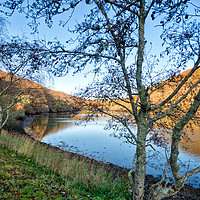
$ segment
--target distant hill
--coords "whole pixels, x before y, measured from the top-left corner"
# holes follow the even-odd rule
[[[163,81],[155,86],[155,91],[151,96],[151,103],[153,104],[157,104],[161,102],[169,96],[176,89],[178,84],[183,80],[190,71],[191,70],[187,70],[180,74],[171,78],[168,80]],[[187,97],[182,100],[175,108],[170,114],[171,115],[167,117],[162,120],[161,119],[161,124],[165,124],[163,123],[164,121],[168,128],[168,124],[174,126],[178,121],[189,109],[191,105],[194,101],[194,98],[197,94],[200,88],[200,84],[199,84],[191,90],[191,91],[187,96]],[[186,94],[188,90],[190,90],[194,83],[195,83],[200,80],[200,67],[199,69],[195,71],[195,72],[182,87],[178,93],[174,96],[168,104],[168,107]],[[195,116],[198,117],[192,122],[188,123],[186,127],[184,128],[190,128],[191,126],[199,133],[200,130],[199,127],[194,126],[194,123],[197,124],[199,123],[200,113],[200,106]]]
[[[185,77],[190,71],[191,70],[188,70],[176,76],[174,76],[167,80],[165,80],[155,85],[148,90],[148,95],[151,91],[150,100],[151,105],[156,105],[163,101],[164,100],[175,90],[177,86]],[[180,113],[184,114],[189,108],[193,102],[194,101],[194,97],[198,92],[200,87],[200,83],[187,95],[188,96],[182,100],[176,107],[173,112],[170,112],[171,116],[164,119],[158,122],[159,123],[163,125],[165,124],[167,127],[170,123],[173,126],[176,121],[181,117]],[[165,105],[164,111],[170,107],[171,103],[172,104],[178,100],[181,97],[190,89],[193,84],[200,80],[200,67],[188,80],[183,86],[177,94],[172,98],[170,102],[168,102],[168,106]],[[111,110],[122,111],[120,112],[126,111],[125,108],[121,107],[113,102],[107,100],[103,102],[104,106],[107,106],[106,110]],[[115,99],[116,102],[125,106],[131,109],[130,101],[129,99],[125,99],[119,100],[120,99]],[[200,109],[199,107],[197,114],[196,112],[196,116],[200,117]],[[134,100],[138,99],[136,94],[135,96],[133,96]],[[152,116],[155,115],[157,111],[153,112],[155,113],[151,112]]]
[[[17,109],[25,110],[26,113],[33,113],[31,114],[46,112],[55,112],[72,111],[77,109],[78,103],[76,106],[76,101],[77,97],[60,92],[55,91],[48,89],[41,85],[25,79],[21,79],[11,86],[9,93],[13,95],[19,90],[23,91],[23,94],[21,96],[21,102],[16,105]],[[163,81],[153,87],[154,92],[151,95],[151,104],[156,104],[160,102],[166,98],[174,91],[176,87],[184,77],[188,74],[190,70],[188,70],[168,80]],[[200,68],[194,74],[186,83],[181,89],[179,93],[171,100],[171,104],[172,103],[185,94],[187,90],[192,86],[190,85],[200,79]],[[199,91],[199,85],[192,90],[192,92],[177,106],[184,110],[188,109],[193,101],[193,97]],[[0,70],[0,91],[9,81],[7,73]],[[110,110],[119,110],[123,111],[123,108],[120,108],[117,104],[111,103],[106,107]],[[130,103],[124,103],[124,101],[116,100],[118,102],[130,108]],[[200,115],[200,108],[197,114]],[[134,99],[138,98],[134,95]],[[105,101],[103,104],[105,105]]]
[[[171,78],[168,80],[163,81],[155,86],[153,89],[156,89],[154,93],[153,92],[151,98],[152,102],[153,103],[158,103],[162,101],[168,97],[176,88],[179,83],[180,85],[180,83],[190,71],[191,70],[187,70],[180,74]],[[179,99],[182,96],[190,89],[193,84],[200,80],[200,68],[196,70],[196,71],[188,80],[183,86],[174,98],[172,99],[172,103]],[[185,107],[183,108],[188,109],[193,101],[194,96],[197,95],[198,92],[200,87],[198,84],[179,105],[180,106]]]
[[[151,104],[157,104],[164,100],[165,99],[174,91],[177,86],[189,72],[191,70],[187,70],[182,73],[167,80],[165,80],[157,84],[153,87],[151,87],[148,91],[148,95],[151,91],[150,99],[151,99]],[[189,79],[180,90],[177,94],[172,100],[171,102],[173,103],[175,101],[183,95],[190,89],[191,85],[199,80],[200,80],[200,67]],[[198,84],[192,91],[192,92],[178,105],[181,106],[188,109],[191,104],[193,100],[193,98],[197,93],[200,88]],[[110,109],[113,110],[118,110],[119,108],[119,106],[113,103],[111,103],[111,105]],[[128,102],[129,102],[129,99],[126,99],[127,103],[123,103],[125,102],[123,101],[118,100],[117,103],[118,102],[125,105],[130,108],[131,108]],[[135,101],[137,99],[137,95],[135,95],[134,97]],[[152,89],[153,90],[155,91],[152,92]]]
[[[20,78],[15,76],[15,78],[14,76],[15,81],[4,96],[4,100],[6,95],[8,96],[12,96],[16,95],[21,92],[23,93],[19,96],[20,100],[14,107],[18,110],[23,110],[27,113],[35,114],[37,113],[52,112],[57,112],[72,111],[76,110],[75,103],[72,99],[73,96],[71,95],[66,94],[62,92],[59,92],[48,89],[41,85],[29,80]],[[9,82],[9,76],[7,73],[0,70],[0,88],[1,92],[2,90]]]

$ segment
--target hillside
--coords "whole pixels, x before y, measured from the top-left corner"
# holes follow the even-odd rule
[[[166,99],[169,95],[173,93],[173,92],[177,87],[180,83],[190,71],[191,70],[187,70],[180,74],[171,78],[171,79],[164,81],[163,81],[155,86],[155,91],[152,93],[151,98],[151,103],[153,104],[157,104],[161,102]],[[174,112],[171,112],[169,116],[165,118],[161,121],[160,120],[161,124],[165,124],[165,126],[170,127],[175,125],[178,121],[189,109],[191,105],[194,101],[194,98],[197,94],[199,90],[199,83],[197,86],[193,88],[186,98],[185,98],[179,103],[177,105],[173,111]],[[175,102],[186,94],[196,82],[200,80],[200,67],[188,80],[182,87],[178,93],[170,100],[163,110],[164,111],[170,108]],[[198,133],[200,131],[199,127],[197,127],[193,124],[199,123],[200,109],[200,108],[199,108],[196,114],[194,120],[189,123],[188,124],[185,128],[190,128],[191,125]],[[157,113],[153,113],[154,115]]]
[[[11,86],[9,91],[9,95],[16,95],[17,91],[22,91],[21,99],[20,103],[17,103],[16,108],[22,110],[23,110],[27,113],[33,113],[31,114],[46,112],[55,112],[70,111],[76,109],[77,106],[75,100],[76,98],[70,95],[66,94],[62,92],[53,91],[44,87],[41,85],[29,80],[24,79],[20,79],[16,77],[17,81]],[[160,83],[149,89],[148,93],[152,92],[151,93],[150,100],[151,104],[158,104],[170,95],[174,91],[176,87],[184,77],[188,74],[190,70],[188,70],[176,76],[175,76],[168,80],[163,81]],[[191,84],[195,82],[200,79],[200,68],[194,74],[186,83],[181,89],[179,93],[171,100],[171,103],[175,102],[179,98],[185,94],[191,86]],[[193,97],[197,94],[199,87],[198,84],[192,91],[177,107],[185,111],[188,109],[193,101]],[[9,80],[8,74],[0,70],[0,90],[8,84]],[[119,106],[111,102],[106,101],[104,103],[106,110],[119,110],[124,111]],[[116,100],[117,102],[122,104],[130,108],[130,103],[125,103],[124,101]],[[200,115],[200,108],[197,114]],[[134,99],[138,98],[134,95]]]
[[[160,102],[167,98],[176,88],[177,86],[185,77],[190,71],[191,70],[187,70],[180,74],[171,78],[171,79],[164,81],[163,81],[153,88],[155,91],[151,96],[152,103],[155,104]],[[173,98],[171,102],[173,103],[174,102],[182,96],[190,89],[193,84],[200,80],[200,67],[188,80],[183,86],[174,98]],[[199,85],[197,85],[191,92],[179,105],[180,106],[185,107],[183,108],[188,109],[193,101],[194,96],[197,95],[199,89]]]
[[[147,93],[151,105],[157,105],[167,98],[176,88],[189,72],[191,70],[187,70],[182,73],[167,80],[165,80],[159,83],[148,89]],[[168,128],[171,129],[180,117],[184,115],[187,112],[194,100],[195,94],[196,96],[199,90],[199,85],[198,83],[187,96],[186,98],[185,98],[179,103],[177,105],[174,109],[173,112],[171,112],[169,116],[159,121],[157,121],[157,126],[164,128]],[[155,112],[151,112],[151,117],[156,116],[157,113],[160,112],[160,114],[170,108],[171,105],[179,99],[190,90],[191,86],[195,83],[200,80],[200,67],[188,80],[182,87],[178,93],[172,98],[168,104],[163,107],[161,113],[159,110],[155,110]],[[130,101],[129,99],[114,99],[115,103],[111,101],[107,100],[108,101],[100,101],[101,107],[104,107],[105,110],[115,111],[126,112],[126,108],[122,107],[125,106],[131,110],[131,106]],[[199,108],[196,114],[195,124],[199,123],[200,109],[200,108]],[[198,133],[200,131],[200,127],[196,127],[192,121],[191,123],[190,123],[186,126],[190,127],[192,122],[192,127],[197,130]],[[136,101],[138,97],[136,95],[132,97],[134,98],[135,102]],[[96,104],[97,103],[99,102],[95,100]],[[120,104],[124,106],[118,106]],[[138,104],[140,103],[138,100]]]
[[[72,111],[75,109],[74,102],[75,101],[71,100],[72,96],[64,93],[63,92],[59,92],[48,89],[43,86],[32,81],[20,78],[16,76],[15,75],[13,84],[11,85],[4,95],[5,96],[1,96],[2,101],[5,103],[6,96],[14,96],[18,94],[21,94],[18,98],[19,101],[15,106],[16,109],[26,111],[24,112],[34,114],[36,113],[51,112],[55,112]],[[9,84],[10,79],[9,74],[0,70],[0,88],[1,92],[4,87]]]
[[[167,80],[161,82],[148,90],[148,94],[150,99],[151,105],[155,105],[161,102],[165,99],[175,90],[177,86],[189,72],[191,70],[187,70],[182,73]],[[172,99],[170,103],[172,103],[174,102],[182,96],[190,89],[191,85],[200,80],[200,67],[189,79],[180,90]],[[182,107],[184,110],[188,109],[193,101],[193,98],[197,93],[199,89],[199,85],[197,85],[192,91],[178,106]],[[113,110],[118,110],[119,108],[119,106],[113,103],[111,103],[111,105],[110,109]],[[131,108],[130,105],[129,101],[130,100],[126,99],[127,103],[124,103],[124,101],[116,101],[122,104],[128,106],[126,107]],[[135,101],[137,98],[136,94],[134,97]]]

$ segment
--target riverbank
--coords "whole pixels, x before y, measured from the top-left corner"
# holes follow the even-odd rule
[[[83,191],[89,192],[90,197],[84,197],[83,193],[80,194],[81,198],[86,199],[95,199],[97,195],[101,199],[130,199],[132,191],[130,189],[130,185],[127,176],[128,170],[111,164],[106,164],[80,155],[65,151],[60,150],[59,148],[55,147],[36,141],[28,136],[17,133],[9,133],[3,130],[3,134],[0,137],[0,146],[13,151],[19,155],[23,155],[26,160],[29,159],[34,162],[37,166],[44,167],[50,171],[58,174],[61,179],[71,181],[64,184],[70,185],[70,188],[73,188],[72,192],[78,188]],[[167,199],[182,199],[195,200],[199,199],[200,195],[200,189],[196,189],[190,186],[186,185],[184,187],[176,196]],[[146,185],[147,189],[152,183],[159,181],[152,176],[148,175],[146,177]],[[78,193],[78,191],[74,193]]]
[[[25,183],[21,183],[17,176],[10,176],[9,172],[14,172],[18,169],[22,175],[29,163],[34,163],[34,168],[39,167],[40,169],[33,169],[31,173],[33,177],[37,176],[37,179],[40,179],[39,175],[41,167],[51,172],[55,176],[61,179],[62,185],[61,183],[62,192],[66,193],[63,199],[130,199],[131,197],[127,180],[122,175],[121,178],[115,178],[106,170],[106,166],[102,164],[98,164],[94,161],[72,153],[63,151],[57,148],[38,142],[27,136],[16,133],[10,133],[3,131],[3,133],[0,137],[0,147],[3,148],[3,152],[8,152],[8,155],[12,155],[15,157],[8,156],[7,162],[5,156],[1,156],[0,174],[1,176],[1,195],[8,195],[13,194],[11,189],[21,188],[22,192],[19,189],[17,195],[24,195],[23,197],[28,198],[32,190],[29,192],[22,189],[22,187],[29,187],[30,183],[35,183],[35,180],[29,180],[29,184],[26,179],[31,179],[25,174],[23,179]],[[22,158],[24,165],[19,166],[18,161],[15,164],[16,158],[15,154]],[[45,180],[49,182],[47,178],[44,180],[40,180],[41,184],[45,184]],[[46,185],[41,192],[46,194]],[[6,199],[6,196],[1,196],[0,199]],[[43,170],[44,176],[47,173]],[[46,199],[45,197],[36,199]],[[6,170],[7,166],[12,166],[7,169]],[[35,187],[38,189],[38,183]],[[54,196],[50,198],[57,199]],[[8,163],[12,161],[12,165]],[[60,195],[59,191],[56,193]],[[10,157],[11,161],[8,161]],[[6,173],[9,176],[5,176]],[[13,167],[17,165],[18,167]]]
[[[0,147],[0,183],[0,199],[64,199],[126,199],[130,199],[123,191],[118,192],[119,187],[115,187],[114,190],[110,190],[111,186],[113,189],[113,185],[107,183],[99,185],[98,187],[89,189],[83,187],[72,180],[66,179],[58,174],[51,171],[44,166],[39,166],[35,163],[33,159],[23,156],[17,154],[13,151],[11,151],[4,147]],[[123,192],[121,195],[120,192]]]
[[[74,199],[80,195],[90,196],[90,193],[87,193],[81,190],[81,188],[77,189],[76,187],[71,188],[69,187],[65,187],[65,181],[58,174],[50,172],[47,168],[40,166],[36,165],[33,160],[27,157],[21,156],[17,154],[13,151],[11,151],[6,148],[0,147],[0,164],[1,162],[0,171],[0,199],[57,199]]]

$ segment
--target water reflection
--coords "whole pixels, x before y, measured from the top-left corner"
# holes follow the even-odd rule
[[[25,131],[37,140],[41,141],[45,136],[59,132],[59,131],[67,129],[74,126],[78,124],[83,117],[85,113],[81,113],[77,115],[72,116],[65,114],[67,113],[62,113],[60,114],[50,114],[36,115],[32,118],[27,119],[27,122],[25,126]],[[186,134],[182,139],[180,143],[180,149],[185,152],[191,154],[198,156],[200,156],[200,127],[195,126],[193,131],[186,131]],[[101,116],[98,123],[100,123],[100,121],[106,121],[106,118]]]
[[[113,132],[104,130],[104,128],[107,122],[108,118],[102,116],[98,118],[98,122],[91,122],[86,125],[88,126],[77,126],[77,122],[80,122],[84,115],[84,113],[81,113],[72,117],[63,113],[64,114],[58,114],[40,115],[36,116],[31,120],[27,120],[28,122],[25,127],[26,132],[36,139],[38,140],[76,153],[83,154],[90,157],[94,157],[96,159],[104,160],[123,167],[132,168],[132,159],[135,152],[135,146],[132,146],[119,139],[115,137],[109,137]],[[192,141],[182,140],[180,144],[180,152],[179,157],[181,161],[182,159],[182,164],[188,166],[181,169],[184,174],[188,169],[192,169],[198,166],[200,162],[200,131],[198,128],[191,132],[186,133],[192,138]],[[148,150],[147,159],[148,164],[147,169],[147,173],[159,176],[160,175],[165,163],[165,159],[161,156],[165,154],[165,150],[163,148],[155,146],[153,147],[157,150],[156,152],[149,148]],[[193,186],[199,187],[200,185],[199,176],[197,175],[191,179]],[[132,127],[135,128],[135,132],[137,127]]]
[[[30,117],[26,120],[24,130],[35,139],[39,141],[41,141],[45,136],[56,133],[60,130],[67,129],[65,128],[70,127],[74,125],[74,124],[71,119],[70,115],[64,114],[45,114],[41,115],[35,115],[32,117]]]
[[[187,130],[186,133],[186,134],[182,139],[180,143],[180,148],[181,150],[193,155],[200,156],[200,127],[194,126],[194,130],[192,131]]]

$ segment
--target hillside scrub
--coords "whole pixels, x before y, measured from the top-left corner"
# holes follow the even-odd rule
[[[75,103],[71,100],[72,96],[64,93],[51,90],[37,83],[24,78],[21,78],[16,75],[13,75],[14,79],[18,80],[11,84],[11,85],[7,90],[7,91],[6,95],[5,95],[0,96],[0,102],[5,105],[8,100],[8,98],[12,99],[13,97],[17,95],[18,90],[20,90],[20,97],[13,107],[17,110],[30,114],[42,113],[55,112],[72,112],[76,110]],[[9,79],[9,74],[1,70],[0,71],[0,91],[3,91],[3,88],[10,84],[11,81]]]

